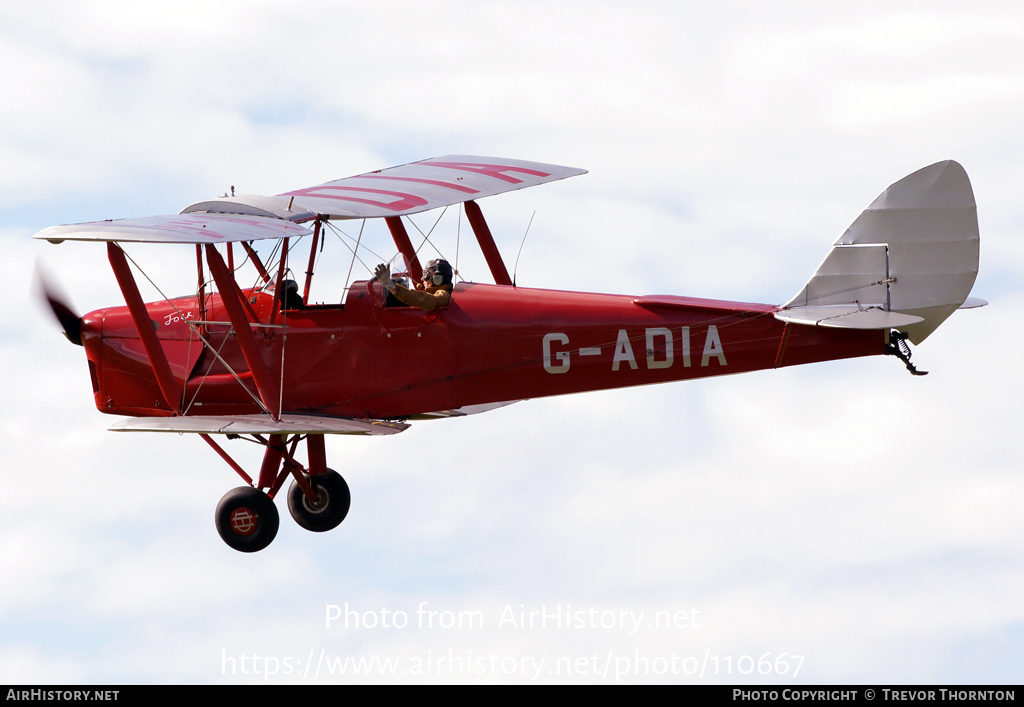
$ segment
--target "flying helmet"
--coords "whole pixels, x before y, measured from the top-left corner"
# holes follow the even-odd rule
[[[428,262],[423,271],[423,280],[429,279],[434,286],[439,286],[445,284],[452,284],[453,276],[453,270],[450,264],[446,260],[440,259],[436,259]]]

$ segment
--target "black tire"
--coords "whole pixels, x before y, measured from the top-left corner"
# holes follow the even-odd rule
[[[293,481],[288,491],[288,505],[291,515],[301,527],[314,532],[325,532],[338,526],[346,517],[350,509],[351,499],[349,487],[341,475],[329,468],[325,473],[306,477],[318,495],[319,502],[313,504],[304,494],[297,482]]]
[[[280,521],[279,513],[272,499],[260,490],[249,487],[240,487],[230,491],[223,496],[216,509],[215,519],[218,532],[226,544],[237,551],[250,553],[262,550],[272,542],[278,532]]]

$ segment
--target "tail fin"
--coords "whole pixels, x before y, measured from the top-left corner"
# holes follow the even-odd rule
[[[835,244],[832,250],[799,294],[779,309],[776,318],[796,323],[863,329],[899,329],[915,344],[920,343],[954,311],[965,303],[977,277],[980,242],[975,197],[965,170],[954,160],[930,165],[891,185],[868,206]]]

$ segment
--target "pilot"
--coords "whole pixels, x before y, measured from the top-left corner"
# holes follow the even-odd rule
[[[302,297],[298,291],[298,286],[297,282],[291,279],[286,279],[282,284],[282,292],[281,297],[283,309],[300,309],[306,307]]]
[[[374,274],[384,287],[403,303],[428,311],[448,305],[453,288],[453,269],[447,261],[439,259],[429,261],[423,272],[421,283],[417,284],[415,290],[393,280],[387,267],[383,264],[378,265]]]

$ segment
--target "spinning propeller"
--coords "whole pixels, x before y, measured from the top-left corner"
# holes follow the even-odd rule
[[[59,288],[45,273],[37,263],[36,276],[42,295],[48,303],[51,310],[63,329],[63,333],[68,340],[75,345],[82,346],[81,332],[82,320],[66,302],[66,297]]]

